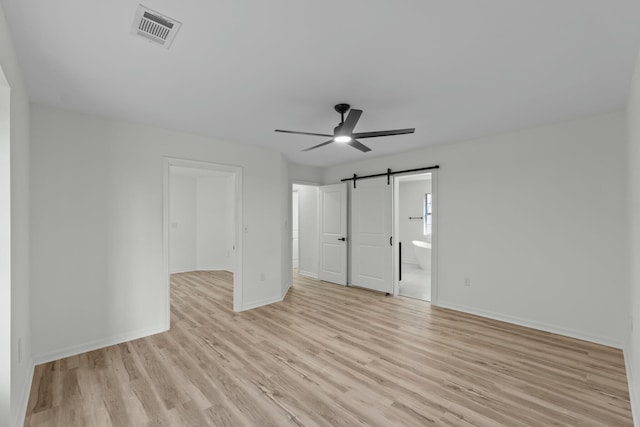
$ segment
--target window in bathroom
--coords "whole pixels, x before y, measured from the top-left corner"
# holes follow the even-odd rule
[[[428,235],[432,233],[432,193],[426,193],[424,198],[423,213],[423,234]]]

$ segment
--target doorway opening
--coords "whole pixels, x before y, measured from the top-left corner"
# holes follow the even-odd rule
[[[164,181],[164,243],[165,271],[167,294],[166,321],[168,330],[170,322],[171,276],[197,271],[203,279],[216,277],[232,282],[232,304],[235,311],[242,310],[241,220],[242,182],[241,168],[232,166],[204,162],[175,159],[165,159]]]
[[[434,253],[433,249],[435,242],[434,235],[435,228],[434,213],[433,172],[395,177],[395,185],[394,228],[398,241],[396,259],[396,284],[395,288],[398,295],[414,298],[426,301],[432,301],[432,279],[434,271],[433,265]]]
[[[298,274],[316,279],[318,278],[319,253],[319,230],[318,207],[319,187],[316,185],[310,184],[292,183],[292,264],[293,274]]]

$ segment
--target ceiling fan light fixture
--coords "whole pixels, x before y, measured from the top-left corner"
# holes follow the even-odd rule
[[[352,138],[349,136],[342,135],[344,136],[336,136],[334,139],[335,142],[342,143],[347,143],[352,141]]]

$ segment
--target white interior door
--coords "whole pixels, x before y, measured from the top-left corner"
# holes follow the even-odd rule
[[[392,205],[392,185],[388,185],[386,177],[357,181],[356,187],[351,190],[351,216],[352,238],[351,247],[352,273],[351,284],[357,286],[388,293],[393,293],[393,278]]]
[[[319,272],[319,279],[337,284],[346,285],[347,277],[347,246],[346,242],[347,232],[347,190],[346,183],[342,183],[319,187],[320,202],[319,207],[320,236],[319,261],[320,265]]]

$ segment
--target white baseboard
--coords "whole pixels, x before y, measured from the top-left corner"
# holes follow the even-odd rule
[[[286,295],[290,288],[289,284],[284,290],[280,296],[265,299],[253,302],[246,304],[244,304],[240,311],[244,311],[254,309],[263,306],[283,301]]]
[[[315,273],[304,271],[299,271],[299,274],[305,276],[305,277],[309,277],[314,279],[318,279],[318,275]]]
[[[194,270],[191,271],[225,271],[232,272],[227,265],[223,265],[225,266],[199,266]]]
[[[169,274],[174,274],[185,273],[189,272],[198,271],[196,267],[189,269],[179,269],[174,271],[170,271]]]
[[[30,366],[25,379],[19,399],[19,404],[17,409],[17,413],[14,415],[11,426],[20,427],[24,425],[28,403],[29,398],[32,384],[35,365],[32,360],[29,360]]]
[[[623,349],[624,343],[607,337],[589,334],[584,332],[545,323],[503,314],[493,312],[448,302],[439,299],[437,306],[489,318],[530,328],[578,339],[619,349]]]
[[[634,380],[635,376],[632,368],[631,359],[631,355],[628,349],[628,345],[627,344],[623,350],[625,364],[625,368],[627,377],[629,392],[633,423],[634,426],[640,426],[640,402],[637,401],[638,395],[638,391],[634,388],[635,384]]]
[[[75,355],[121,343],[145,337],[169,330],[164,327],[158,327],[139,330],[100,339],[51,351],[34,356],[33,360],[35,365],[46,363]]]

